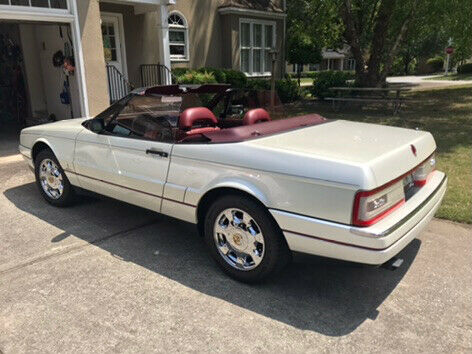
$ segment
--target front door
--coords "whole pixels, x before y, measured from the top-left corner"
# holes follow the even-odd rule
[[[101,24],[104,54],[106,63],[113,66],[122,74],[126,77],[127,76],[124,53],[124,38],[122,18],[121,14],[103,13],[101,15]]]
[[[96,119],[103,119],[105,126],[104,132],[97,134],[85,129],[77,138],[75,154],[75,168],[82,187],[120,200],[159,212],[161,207],[164,185],[166,181],[173,141],[172,127],[159,111],[155,111],[153,103],[157,98],[137,95],[113,105]]]

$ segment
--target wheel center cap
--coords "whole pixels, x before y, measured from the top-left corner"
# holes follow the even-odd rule
[[[243,234],[239,233],[233,233],[231,237],[231,242],[235,248],[241,251],[245,250],[247,246],[247,242],[246,238]]]

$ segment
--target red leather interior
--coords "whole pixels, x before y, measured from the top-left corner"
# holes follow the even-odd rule
[[[243,125],[251,125],[259,123],[271,121],[271,118],[269,114],[265,109],[259,108],[257,109],[253,109],[247,112],[244,117],[243,120]]]
[[[204,127],[202,128],[197,128],[186,132],[187,137],[188,136],[190,135],[203,134],[205,133],[218,131],[221,129],[217,127]]]
[[[202,107],[192,107],[194,108],[189,108],[183,111],[180,116],[179,121],[179,128],[183,130],[191,130],[192,128],[197,122],[203,124],[215,126],[217,125],[218,121],[214,114],[208,108]]]
[[[145,132],[143,137],[147,139],[153,140],[157,140],[159,136],[159,130],[149,130]]]

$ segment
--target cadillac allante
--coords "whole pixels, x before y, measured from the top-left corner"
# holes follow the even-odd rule
[[[85,189],[192,223],[196,224],[217,264],[231,277],[247,282],[256,282],[268,277],[285,266],[294,251],[366,264],[381,265],[392,259],[422,231],[438,209],[446,190],[447,179],[444,173],[435,169],[435,140],[429,132],[340,120],[330,120],[314,114],[284,119],[273,119],[266,110],[257,107],[257,95],[232,89],[224,85],[170,85],[136,90],[95,117],[62,121],[23,129],[19,149],[34,172],[40,193],[50,204],[60,207],[71,204],[78,189]]]

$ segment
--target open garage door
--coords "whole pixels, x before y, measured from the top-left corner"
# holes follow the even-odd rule
[[[62,23],[38,23],[22,21],[0,21],[0,139],[3,146],[10,144],[10,139],[16,144],[18,132],[22,127],[45,123],[51,121],[81,117],[81,112],[78,79],[75,68],[75,56],[70,25]]]

